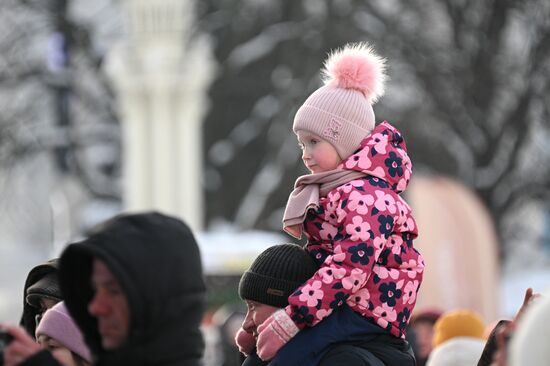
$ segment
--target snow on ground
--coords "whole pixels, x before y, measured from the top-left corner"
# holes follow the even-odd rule
[[[212,231],[197,233],[196,237],[200,247],[204,270],[205,274],[234,274],[241,273],[248,268],[252,261],[265,249],[273,245],[289,242],[289,238],[279,233],[260,231],[240,231],[227,225],[224,225]]]

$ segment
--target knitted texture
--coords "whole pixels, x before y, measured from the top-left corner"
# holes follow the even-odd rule
[[[484,328],[485,328],[483,321],[479,315],[472,311],[460,309],[447,312],[438,319],[434,326],[433,346],[435,347],[448,340],[457,337],[468,337],[480,339],[483,339]]]
[[[317,269],[315,262],[305,250],[299,246],[294,244],[282,244],[273,246],[267,249],[258,256],[251,265],[250,269],[245,272],[241,278],[239,285],[239,296],[244,300],[250,300],[280,308],[288,305],[288,298],[299,286],[313,275]]]
[[[258,327],[257,353],[260,358],[265,361],[273,358],[278,351],[282,347],[299,332],[299,329],[283,308],[275,312]]]
[[[246,355],[250,355],[254,349],[256,345],[256,340],[253,334],[247,332],[241,327],[237,332],[235,336],[235,342],[240,352]]]
[[[87,361],[91,363],[91,357],[90,352],[84,341],[83,336],[73,319],[69,315],[64,303],[60,302],[50,309],[45,313],[36,330],[36,336],[45,335],[56,340],[71,351],[77,354]]]
[[[62,298],[61,290],[60,290],[58,282],[58,276],[56,272],[53,272],[46,275],[39,280],[35,283],[27,288],[26,293],[26,299],[27,303],[37,308],[40,308],[40,298],[47,298],[52,299],[59,302]]]
[[[342,160],[346,159],[358,149],[361,142],[372,130],[375,125],[375,117],[372,105],[384,94],[385,70],[385,60],[377,55],[368,44],[359,43],[347,45],[342,49],[331,53],[325,63],[325,67],[322,73],[326,84],[311,94],[297,112],[294,120],[293,131],[305,130],[313,133],[326,140],[334,146]]]

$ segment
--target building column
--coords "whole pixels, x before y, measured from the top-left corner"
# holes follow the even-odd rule
[[[212,49],[208,36],[190,32],[194,27],[194,2],[189,0],[125,0],[121,2],[125,28],[125,38],[109,52],[106,65],[107,71],[114,83],[119,114],[123,129],[124,203],[125,209],[133,211],[154,209],[183,218],[195,231],[203,229],[202,150],[202,122],[208,105],[207,92],[215,72]]]

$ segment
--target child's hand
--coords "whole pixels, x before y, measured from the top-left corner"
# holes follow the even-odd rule
[[[246,355],[250,355],[256,344],[256,340],[253,334],[247,332],[241,327],[236,334],[235,338],[235,342],[240,352]]]
[[[284,308],[275,312],[261,324],[258,328],[257,353],[260,358],[264,361],[270,360],[275,356],[279,349],[298,333],[299,329],[285,311]]]

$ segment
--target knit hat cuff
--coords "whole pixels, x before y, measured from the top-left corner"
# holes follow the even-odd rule
[[[89,350],[85,344],[83,336],[61,302],[53,308],[47,311],[36,329],[36,336],[43,334],[56,340],[73,352],[77,354],[87,361],[91,363],[91,355]]]
[[[371,108],[369,115],[368,120],[362,122],[369,128],[365,129],[350,121],[328,112],[310,105],[303,105],[297,112],[294,120],[293,129],[295,133],[300,130],[308,131],[316,134],[330,143],[334,146],[342,160],[346,159],[354,153],[359,147],[362,140],[370,134],[375,124],[374,117],[374,113]]]
[[[40,298],[47,298],[58,301],[62,299],[61,291],[59,287],[58,276],[56,272],[51,272],[46,275],[39,280],[35,283],[27,288],[26,293],[26,301],[32,306],[39,308],[40,306]]]
[[[244,300],[250,300],[276,307],[282,308],[288,305],[288,298],[301,284],[300,282],[288,281],[276,278],[266,276],[256,273],[247,270],[243,275],[239,284],[239,296]]]

